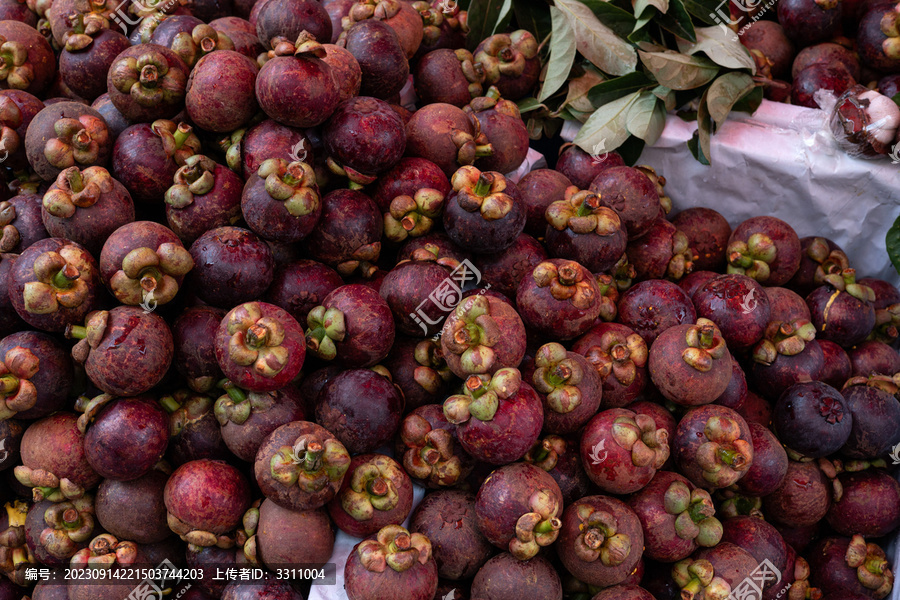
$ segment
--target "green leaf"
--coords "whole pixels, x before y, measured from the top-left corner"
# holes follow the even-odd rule
[[[590,102],[588,95],[591,89],[604,81],[603,77],[595,67],[591,66],[586,68],[584,74],[579,77],[570,78],[568,82],[568,94],[562,106],[570,106],[575,110],[582,112],[593,112],[595,105]]]
[[[764,92],[762,86],[757,86],[737,102],[732,109],[733,112],[744,112],[752,114],[758,109],[762,102],[764,96]]]
[[[567,80],[576,56],[576,45],[575,36],[569,21],[563,13],[555,7],[550,7],[552,22],[552,36],[550,42],[550,57],[547,63],[546,72],[547,74],[537,99],[542,102],[554,94]]]
[[[576,136],[573,142],[588,152],[596,154],[613,150],[622,144],[629,136],[626,126],[627,117],[632,104],[636,101],[640,94],[636,92],[608,103],[598,108],[584,124]]]
[[[900,273],[900,217],[898,217],[886,233],[886,246],[888,255],[895,269]]]
[[[519,100],[516,103],[519,110],[522,114],[543,108],[543,109],[547,109],[548,107],[533,97],[528,97]]]
[[[707,166],[711,164],[708,158],[703,153],[698,143],[699,137],[699,130],[693,132],[692,138],[687,143],[689,149],[696,160],[702,164]]]
[[[715,63],[730,69],[750,69],[752,74],[756,74],[756,64],[748,49],[741,44],[736,33],[725,27],[706,27],[695,30],[696,42],[692,43],[682,39],[677,40],[678,47],[681,52],[688,55],[694,55],[699,52],[703,52]]]
[[[674,90],[685,90],[701,87],[713,79],[719,71],[719,67],[707,58],[689,56],[670,50],[661,52],[651,52],[639,51],[640,58],[643,63],[656,78],[659,83]]]
[[[721,0],[683,0],[686,10],[697,20],[708,25],[716,25],[718,22],[714,16],[719,6],[722,4]]]
[[[473,52],[480,42],[491,36],[500,19],[503,10],[510,0],[472,0],[468,9],[468,20],[469,32],[466,36],[467,48]]]
[[[616,150],[623,159],[626,166],[634,166],[637,162],[645,146],[645,142],[637,137],[631,136],[620,146]]]
[[[582,4],[586,5],[602,23],[610,28],[618,36],[624,39],[634,30],[636,20],[631,13],[609,2],[602,0],[583,0]]]
[[[651,91],[655,96],[664,102],[664,107],[667,112],[675,109],[676,105],[674,91],[664,86],[658,85]]]
[[[899,107],[900,105],[900,93],[893,95],[892,99]]]
[[[752,90],[756,85],[750,75],[741,72],[733,71],[720,76],[712,83],[707,91],[707,104],[709,113],[715,124],[715,130],[721,127],[735,104]]]
[[[598,19],[588,7],[576,0],[555,0],[556,6],[565,14],[575,34],[577,50],[586,58],[603,72],[615,75],[624,75],[634,71],[637,65],[637,57],[633,47],[615,34],[611,29],[602,23]]]
[[[588,93],[588,98],[594,107],[599,107],[619,98],[634,92],[639,91],[645,87],[654,83],[652,79],[648,78],[642,71],[637,71],[604,82],[594,86]]]
[[[712,122],[707,103],[709,89],[704,91],[699,104],[697,118],[698,128],[699,136],[698,134],[699,148],[710,163],[711,161],[711,148]]]
[[[634,14],[637,19],[643,16],[649,7],[653,7],[657,9],[660,14],[665,14],[669,8],[669,0],[635,0],[634,9]],[[654,13],[650,11],[651,15]]]
[[[690,16],[682,0],[670,0],[669,11],[664,15],[659,15],[656,20],[660,27],[677,36],[692,42],[696,41],[695,29]]]
[[[547,37],[552,32],[551,18],[549,9],[549,5],[544,2],[536,0],[513,0],[513,9],[518,27],[527,30],[533,34],[539,43]]]
[[[633,135],[651,145],[658,140],[665,125],[666,112],[660,99],[655,96],[652,91],[647,90],[642,92],[636,101],[631,106],[626,121],[626,129]]]
[[[492,35],[505,32],[511,21],[513,15],[512,8],[512,0],[503,0],[503,1],[497,21],[492,30]]]

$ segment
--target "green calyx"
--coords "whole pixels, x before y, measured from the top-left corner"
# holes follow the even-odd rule
[[[482,42],[481,49],[474,55],[474,59],[483,65],[485,73],[485,83],[490,84],[496,83],[502,75],[512,78],[516,78],[522,74],[528,61],[537,55],[538,43],[532,34],[524,30],[518,30],[510,34],[494,34]]]
[[[392,241],[400,243],[409,237],[415,238],[423,236],[431,231],[435,221],[441,214],[444,206],[445,196],[437,190],[430,188],[420,188],[413,196],[403,195],[395,197],[391,202],[388,213],[384,214],[384,233]]]
[[[714,547],[721,539],[723,531],[721,523],[714,517],[715,511],[711,496],[707,491],[700,489],[691,490],[689,486],[682,481],[674,481],[665,492],[664,499],[664,507],[667,513],[675,517],[674,527],[677,534],[681,539],[694,540],[699,546]]]
[[[30,380],[39,372],[40,360],[30,349],[16,346],[6,352],[0,365],[0,421],[12,418],[17,413],[31,409],[35,405],[37,398],[37,390],[34,384]]]
[[[41,531],[39,539],[40,545],[53,556],[60,559],[66,560],[73,556],[79,549],[79,544],[88,540],[93,533],[95,524],[94,513],[94,500],[92,495],[85,494],[81,498],[55,503],[44,512],[44,520],[45,528]]]
[[[195,195],[204,195],[210,192],[215,185],[216,180],[215,176],[216,164],[212,159],[200,154],[195,154],[185,159],[183,164],[176,172],[173,185],[165,192],[165,201],[171,208],[178,209],[185,208],[193,203]]]
[[[302,490],[308,493],[314,493],[322,490],[333,483],[341,481],[349,468],[350,456],[343,444],[334,438],[322,440],[314,435],[305,435],[298,438],[292,446],[281,447],[270,460],[270,475],[273,479],[286,487],[298,486]]]
[[[701,372],[707,372],[713,367],[713,361],[722,359],[729,356],[726,344],[717,326],[710,319],[700,318],[695,325],[688,329],[685,338],[686,347],[681,354],[684,362]]]
[[[164,151],[168,157],[172,158],[179,167],[184,166],[186,159],[200,153],[201,147],[200,141],[189,124],[183,121],[177,124],[173,121],[161,119],[153,122],[151,128],[155,134],[160,137]]]
[[[696,560],[688,558],[678,562],[672,567],[672,576],[675,582],[681,589],[681,598],[685,600],[727,600],[731,594],[732,588],[724,579],[716,575],[712,564],[706,560]]]
[[[129,94],[139,105],[150,108],[163,104],[175,104],[184,98],[187,79],[187,74],[178,66],[169,66],[167,58],[160,52],[150,50],[137,57],[128,56],[116,60],[111,67],[109,77],[111,83],[120,93]]]
[[[171,48],[189,67],[193,67],[202,57],[216,50],[234,50],[234,45],[229,37],[217,31],[207,24],[199,24],[189,33],[180,31],[171,42]]]
[[[524,456],[525,461],[549,472],[555,468],[561,456],[566,453],[568,445],[564,438],[557,435],[549,435],[542,439],[537,440]]]
[[[452,373],[448,367],[439,343],[429,339],[420,341],[414,349],[414,358],[417,364],[413,373],[413,380],[430,394],[437,394],[453,377]]]
[[[580,405],[582,400],[582,393],[579,387],[584,374],[580,363],[570,355],[560,343],[550,343],[540,347],[535,355],[535,370],[532,381],[536,390],[541,393],[546,395],[548,404],[553,411],[562,414],[569,413]]]
[[[599,559],[604,566],[610,567],[620,565],[630,555],[632,548],[631,537],[623,533],[617,533],[618,522],[614,515],[608,511],[596,509],[588,504],[579,504],[577,508],[580,535],[575,539],[575,552],[579,559],[592,563]]]
[[[570,186],[566,189],[564,199],[551,203],[545,213],[545,218],[549,225],[555,229],[561,231],[567,228],[578,234],[585,234],[594,233],[604,237],[616,234],[621,231],[621,220],[619,216],[613,209],[601,206],[599,194]]]
[[[664,429],[658,428],[653,418],[648,415],[636,413],[632,416],[626,415],[616,417],[611,428],[613,441],[623,449],[631,453],[632,462],[636,466],[641,467],[651,465],[655,470],[661,468],[669,456],[668,432]]]
[[[845,554],[845,562],[851,568],[856,569],[858,582],[871,591],[874,598],[882,598],[889,594],[894,582],[894,576],[890,568],[890,563],[887,559],[884,550],[875,543],[867,543],[861,535],[854,535]]]
[[[389,525],[382,528],[376,535],[375,539],[362,541],[356,549],[362,564],[367,570],[377,573],[383,572],[389,567],[400,574],[417,564],[426,564],[432,557],[432,547],[429,539],[420,533],[411,533],[400,525]]]
[[[55,137],[50,138],[45,144],[43,152],[44,156],[51,165],[59,169],[64,169],[80,165],[91,165],[98,160],[101,147],[108,143],[109,135],[107,125],[103,119],[89,115],[83,115],[77,118],[62,118],[54,123],[54,129]]]
[[[228,333],[231,337],[228,343],[228,356],[231,361],[243,367],[252,367],[257,374],[267,377],[273,377],[279,373],[289,361],[289,350],[283,343],[285,339],[285,331],[279,320],[271,317],[263,316],[259,303],[249,302],[235,308],[226,316]]]
[[[206,395],[194,393],[188,390],[183,389],[161,397],[159,401],[161,406],[169,413],[169,431],[171,438],[179,435],[188,424],[194,423],[205,417],[213,407],[213,399]]]
[[[306,332],[306,339],[307,349],[323,360],[333,360],[337,355],[337,348],[336,343],[343,341],[346,335],[346,325],[343,313],[338,308],[327,308],[323,306],[317,306],[309,312],[307,318],[308,328]]]
[[[755,233],[750,236],[746,242],[737,240],[728,245],[726,252],[728,262],[727,273],[732,274],[743,274],[761,283],[767,281],[770,275],[770,265],[777,259],[777,248],[771,238],[761,233]]]
[[[714,486],[720,488],[727,487],[735,483],[752,464],[753,456],[753,449],[751,443],[741,438],[740,425],[732,418],[720,416],[713,416],[708,420],[704,429],[704,434],[708,441],[702,443],[697,450],[696,461],[703,470],[704,479]]]
[[[74,308],[80,306],[90,295],[89,281],[94,277],[94,268],[85,252],[67,244],[57,252],[47,251],[38,256],[33,263],[33,270],[36,280],[25,284],[23,294],[25,310],[33,314],[51,314],[62,308]]]
[[[454,452],[455,444],[452,434],[447,429],[434,429],[425,418],[415,414],[410,414],[402,421],[400,429],[400,439],[407,448],[402,459],[405,470],[414,478],[425,481],[437,487],[446,487],[456,485],[462,474],[462,466],[460,458]]]
[[[76,166],[71,166],[61,171],[53,185],[42,198],[43,207],[52,215],[59,218],[69,218],[73,216],[78,208],[87,208],[92,206],[100,199],[102,194],[113,192],[114,187],[112,178],[107,170],[101,167],[95,166],[88,167],[82,171]]]
[[[144,247],[134,248],[123,258],[120,269],[116,271],[110,279],[109,285],[117,299],[124,304],[135,306],[145,304],[163,305],[173,300],[179,289],[179,280],[192,270],[194,263],[189,251],[179,242],[165,242],[155,249]]]
[[[4,80],[10,89],[25,90],[30,86],[35,76],[34,66],[28,61],[28,48],[20,42],[9,40],[0,35],[0,80]]]
[[[286,210],[292,217],[301,217],[309,215],[318,210],[321,206],[318,187],[314,170],[310,165],[304,162],[294,162],[288,163],[285,159],[276,158],[263,161],[256,175],[265,180],[265,188],[270,197],[276,201],[283,202]]]
[[[464,423],[472,417],[481,421],[488,421],[493,419],[500,405],[500,401],[514,401],[521,384],[521,374],[516,368],[501,368],[492,375],[470,375],[465,383],[462,394],[451,395],[443,404],[443,411],[446,418],[452,423],[458,425]]]
[[[856,273],[855,269],[847,268],[838,273],[832,273],[824,277],[825,282],[840,291],[845,292],[857,299],[864,302],[875,302],[875,296],[874,290],[868,286],[856,283]]]
[[[571,302],[576,308],[587,309],[596,301],[597,295],[595,287],[591,285],[591,276],[586,269],[574,261],[564,261],[558,265],[550,261],[545,261],[538,264],[532,272],[532,276],[536,284],[541,288],[548,287],[552,297],[557,300]]]
[[[507,216],[514,206],[514,202],[512,198],[506,191],[508,183],[505,177],[498,173],[492,172],[483,172],[475,167],[466,165],[455,171],[451,179],[451,184],[455,193],[455,198],[460,207],[467,212],[480,212],[483,218],[489,221],[497,220]]]
[[[558,518],[562,510],[562,505],[549,489],[539,489],[533,493],[529,499],[530,512],[522,514],[517,521],[515,529],[515,537],[509,542],[508,549],[513,556],[520,560],[527,560],[536,556],[541,547],[551,545],[557,538],[563,522]]]
[[[624,335],[615,331],[607,331],[602,334],[598,346],[593,346],[585,353],[585,357],[594,367],[603,380],[611,376],[621,384],[626,387],[632,384],[637,376],[638,369],[646,366],[649,354],[646,342],[637,334]]]
[[[377,455],[356,467],[350,475],[350,485],[341,492],[340,500],[343,510],[357,521],[365,521],[370,520],[376,515],[375,511],[389,511],[395,508],[400,500],[399,491],[402,486],[405,473],[400,466],[392,458],[382,455]]]
[[[755,347],[752,355],[754,360],[767,366],[772,364],[779,355],[794,356],[801,353],[806,347],[807,343],[815,339],[816,329],[812,323],[804,319],[797,319],[790,322],[773,321],[768,324],[764,337]]]
[[[261,393],[244,390],[227,379],[223,379],[217,385],[225,392],[216,401],[213,408],[217,421],[224,427],[228,422],[240,425],[246,422],[254,412],[263,412],[275,406],[275,400],[270,392]]]
[[[501,334],[499,326],[492,316],[490,300],[481,294],[470,297],[459,303],[445,326],[441,341],[451,353],[459,355],[462,369],[467,373],[480,374],[488,373],[496,362],[496,356],[493,348],[500,340]]]

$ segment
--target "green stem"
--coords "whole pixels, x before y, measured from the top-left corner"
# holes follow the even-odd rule
[[[67,338],[76,339],[81,340],[86,338],[87,332],[86,327],[78,325],[70,325],[67,330],[66,335]]]
[[[19,380],[14,375],[8,374],[0,377],[0,395],[6,396],[11,394],[18,390],[19,384]]]
[[[474,187],[473,191],[475,195],[482,198],[486,196],[489,192],[491,187],[492,181],[490,177],[488,177],[486,173],[482,173]]]
[[[224,383],[220,383],[220,385],[236,405],[247,400],[247,396],[244,391],[229,380],[225,379]]]
[[[67,265],[54,274],[51,280],[53,286],[59,289],[68,289],[72,287],[74,281],[78,278],[79,274],[76,268],[70,265]]]
[[[181,404],[171,395],[167,395],[160,398],[159,402],[164,409],[170,414],[181,408]]]

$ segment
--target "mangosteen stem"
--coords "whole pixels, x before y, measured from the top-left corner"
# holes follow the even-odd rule
[[[699,330],[699,342],[701,347],[706,348],[710,348],[713,344],[715,333],[715,328],[711,325],[707,324],[700,327]]]
[[[245,392],[228,379],[224,379],[219,385],[227,394],[234,403],[237,404],[247,400],[247,396]]]
[[[576,216],[587,216],[592,214],[595,209],[599,207],[599,196],[595,194],[591,194],[590,196],[585,197],[581,204],[579,206],[576,212]]]
[[[866,570],[873,574],[878,575],[882,575],[885,569],[888,565],[886,560],[882,558],[873,558],[866,561],[865,566]]]
[[[537,463],[543,461],[549,456],[550,450],[545,442],[541,447],[534,451],[532,455],[533,462]]]
[[[249,347],[258,348],[265,346],[268,338],[268,330],[264,327],[258,325],[254,325],[249,327],[246,334],[246,342]]]
[[[550,533],[554,531],[553,519],[545,519],[537,524],[534,528],[534,533],[537,534]]]
[[[386,496],[389,490],[387,483],[381,477],[375,478],[367,482],[366,487],[367,492],[371,495],[379,497]]]
[[[148,64],[141,69],[140,76],[140,82],[142,86],[152,88],[157,86],[158,80],[158,71],[156,65]]]
[[[64,511],[62,518],[63,524],[66,529],[74,530],[80,528],[82,525],[82,520],[77,510],[71,508]]]
[[[87,334],[87,330],[85,326],[75,325],[69,325],[66,330],[65,337],[69,339],[76,339],[80,340],[85,339]]]
[[[565,385],[572,376],[572,372],[571,368],[563,364],[559,364],[549,373],[547,378],[549,383],[555,387]]]
[[[306,447],[303,465],[304,470],[314,472],[319,470],[321,466],[321,457],[324,451],[324,449],[322,445],[316,442],[310,442]]]
[[[734,450],[720,447],[717,451],[717,458],[723,463],[732,466],[736,466],[742,464],[744,457]]]
[[[74,281],[77,280],[80,274],[78,270],[74,265],[67,264],[52,277],[52,285],[59,289],[67,289],[72,287]]]
[[[19,382],[18,378],[11,374],[7,374],[0,377],[0,395],[7,396],[17,391],[19,386]]]
[[[701,592],[701,582],[697,579],[693,579],[685,585],[682,589],[681,599],[691,599]]]
[[[192,132],[192,127],[186,123],[182,122],[177,126],[176,130],[173,135],[174,140],[176,149],[181,149],[183,145],[187,140],[190,136]]]
[[[466,384],[466,388],[470,393],[472,397],[476,399],[482,396],[487,392],[487,388],[483,384],[480,379],[476,376],[472,375],[467,379]]]
[[[170,414],[181,408],[181,404],[175,399],[173,395],[167,395],[160,398],[159,402],[164,409]]]
[[[689,507],[688,514],[694,523],[698,523],[711,516],[709,508],[701,502],[696,502]]]
[[[84,183],[83,178],[80,172],[76,169],[72,169],[66,173],[66,178],[70,188],[74,193],[78,193],[84,190]]]
[[[489,193],[492,183],[492,177],[486,173],[481,173],[477,182],[473,189],[475,195],[479,197],[484,197]]]

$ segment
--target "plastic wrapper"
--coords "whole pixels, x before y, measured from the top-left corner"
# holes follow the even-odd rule
[[[897,139],[897,132],[900,125],[900,108],[889,98],[860,85],[854,85],[835,100],[832,94],[816,96],[820,108],[829,112],[829,126],[838,145],[851,156],[866,159],[877,159],[891,152]]]

